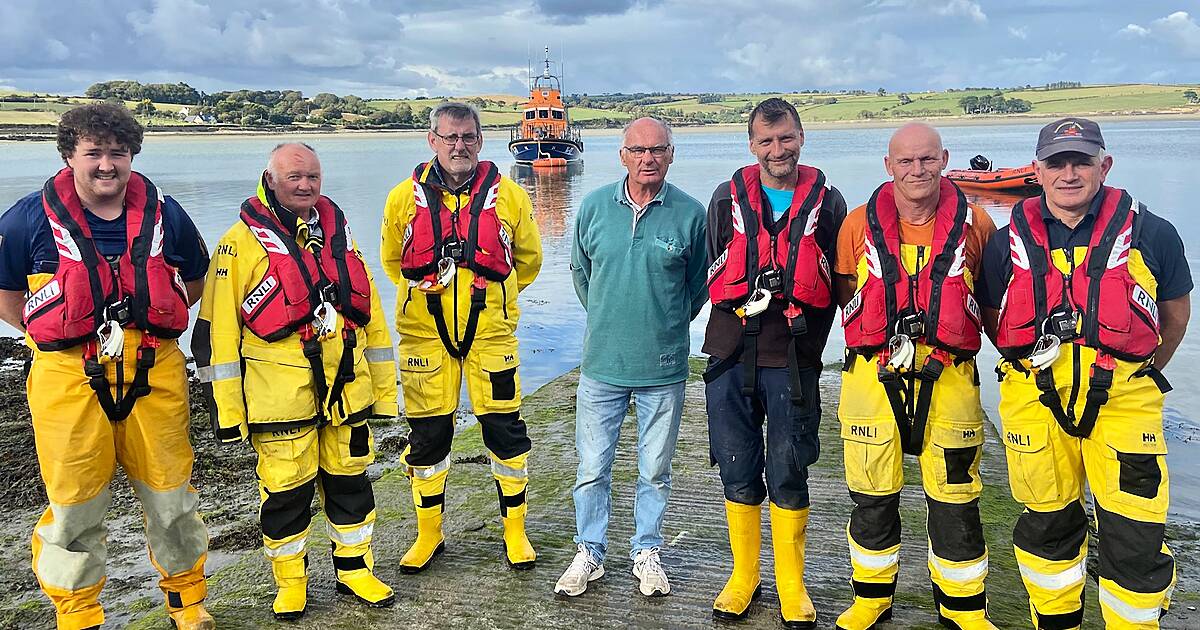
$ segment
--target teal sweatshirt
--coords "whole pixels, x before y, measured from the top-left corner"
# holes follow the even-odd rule
[[[707,302],[706,277],[706,209],[700,202],[667,182],[638,217],[625,192],[624,179],[591,192],[583,201],[577,213],[571,266],[575,290],[588,315],[581,371],[590,378],[615,386],[638,387],[672,384],[686,379],[688,373],[689,323]]]

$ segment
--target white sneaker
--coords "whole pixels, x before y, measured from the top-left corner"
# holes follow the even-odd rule
[[[596,580],[604,575],[604,567],[587,549],[583,544],[579,544],[577,553],[569,566],[557,582],[554,588],[554,593],[571,597],[577,596],[585,592],[589,582]]]
[[[659,548],[641,549],[635,554],[632,572],[634,576],[640,580],[639,589],[642,594],[648,597],[664,596],[670,594],[670,586],[665,572],[660,561]]]

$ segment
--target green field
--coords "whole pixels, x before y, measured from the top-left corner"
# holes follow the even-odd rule
[[[736,122],[744,118],[752,105],[771,96],[782,97],[796,105],[804,121],[839,122],[863,120],[902,120],[952,116],[965,117],[957,102],[964,97],[993,95],[996,90],[978,89],[935,92],[907,92],[910,103],[901,104],[899,93],[876,94],[820,93],[726,94],[715,102],[701,103],[698,95],[679,94],[671,101],[635,108],[629,107],[636,96],[629,96],[629,102],[616,101],[613,109],[575,106],[569,110],[572,120],[585,123],[606,118],[616,121],[628,120],[635,113],[654,113],[685,123],[712,122],[715,116],[722,122]],[[1001,92],[1004,99],[1022,99],[1031,102],[1031,112],[1009,116],[1110,115],[1128,115],[1154,113],[1200,115],[1200,104],[1186,102],[1184,91],[1200,91],[1200,85],[1122,84],[1053,89],[1015,89]],[[0,125],[53,125],[61,112],[76,104],[90,101],[79,97],[47,97],[43,102],[29,103],[0,102]],[[478,97],[455,97],[465,99],[483,98],[488,103],[481,109],[483,125],[491,127],[510,126],[518,122],[524,97],[511,95],[482,95]],[[415,112],[436,106],[443,98],[428,98],[372,100],[367,102],[371,108],[389,111],[404,102]],[[183,125],[173,115],[182,105],[154,103],[159,112],[149,122],[155,125]],[[29,93],[0,91],[0,95]],[[696,115],[711,115],[707,120],[699,120]],[[593,97],[593,101],[605,99],[612,101],[612,97]],[[131,109],[137,104],[126,102]]]
[[[897,119],[963,115],[957,101],[965,97],[991,95],[995,90],[961,90],[950,92],[908,92],[911,103],[900,104],[899,93],[858,95],[842,94],[796,94],[727,95],[719,102],[702,104],[694,97],[649,106],[650,110],[660,112],[676,110],[684,114],[736,112],[747,104],[772,96],[781,97],[795,104],[806,121],[849,121],[863,119],[862,112],[871,112],[872,118]],[[1187,103],[1183,95],[1184,91],[1200,89],[1194,85],[1169,85],[1130,84],[1126,85],[1094,86],[1048,90],[1038,89],[1003,91],[1005,99],[1019,98],[1031,102],[1032,110],[1025,116],[1046,116],[1073,114],[1200,113],[1200,105]],[[836,97],[837,103],[827,104],[819,101]]]

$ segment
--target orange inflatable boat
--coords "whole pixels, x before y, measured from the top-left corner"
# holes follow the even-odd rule
[[[991,162],[981,156],[976,156],[971,162],[972,169],[955,169],[946,172],[945,176],[963,188],[968,188],[988,190],[1005,190],[1039,188],[1040,185],[1032,163],[1021,167],[991,170]]]

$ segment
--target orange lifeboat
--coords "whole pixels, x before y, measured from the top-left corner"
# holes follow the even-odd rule
[[[946,172],[945,176],[961,187],[985,190],[1010,190],[1040,188],[1040,183],[1034,170],[1033,163],[1020,167],[991,170],[991,163],[980,155],[971,160],[972,169],[955,169]]]

